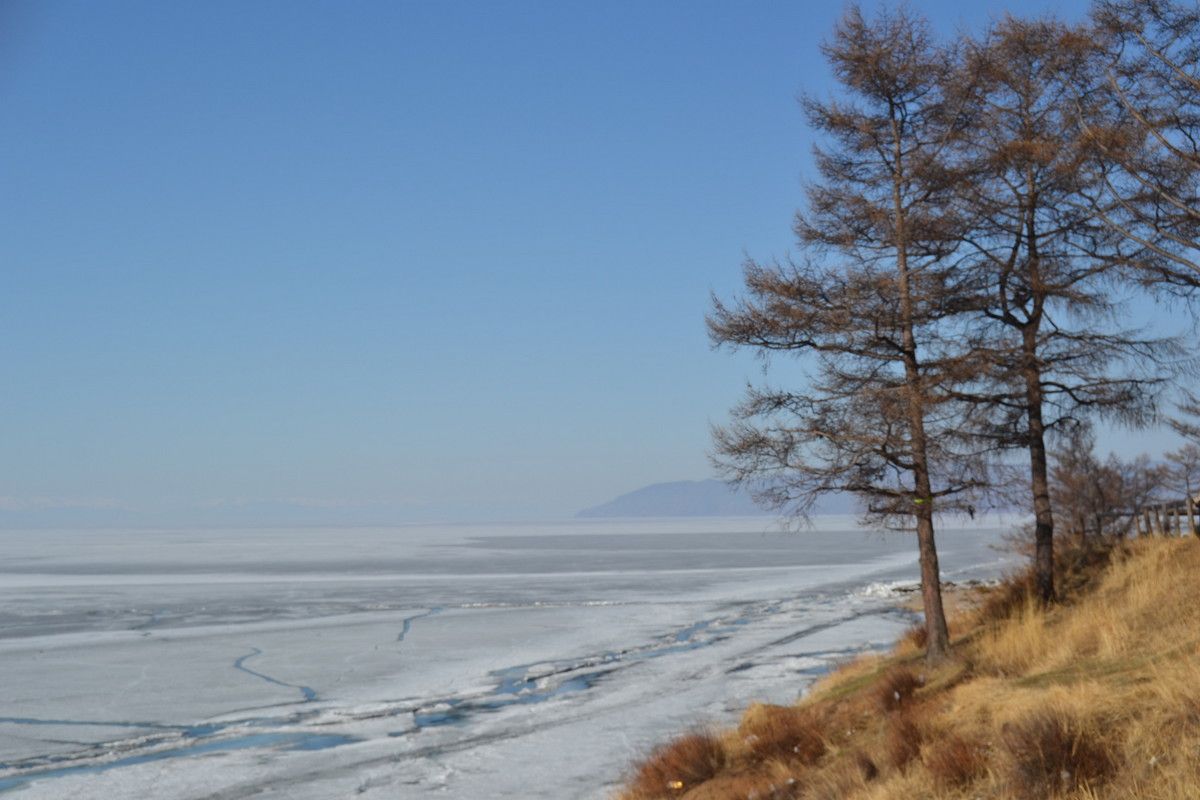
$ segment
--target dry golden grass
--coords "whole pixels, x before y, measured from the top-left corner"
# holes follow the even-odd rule
[[[961,787],[980,779],[987,771],[988,747],[982,742],[968,738],[956,733],[952,733],[933,740],[924,755],[924,766],[937,789],[944,790]]]
[[[894,771],[903,771],[919,756],[926,737],[926,726],[920,714],[908,709],[892,717],[886,730],[886,742],[883,761]]]
[[[919,632],[905,637],[890,658],[871,657],[855,661],[824,680],[795,708],[753,705],[736,731],[696,739],[684,737],[654,751],[635,772],[617,800],[747,800],[938,800],[1062,798],[1069,800],[1197,800],[1200,790],[1200,539],[1154,539],[1125,542],[1111,551],[1066,554],[1062,602],[1046,608],[1031,599],[1026,576],[988,592],[968,615],[955,620],[955,660],[919,678],[913,668],[921,658]]]
[[[890,667],[874,681],[873,692],[877,707],[884,712],[892,712],[910,706],[914,699],[916,691],[921,685],[922,681],[907,668],[901,665],[897,664]]]
[[[737,730],[744,758],[762,761],[776,759],[807,766],[819,760],[826,751],[825,737],[818,719],[808,709],[754,703],[746,712]]]

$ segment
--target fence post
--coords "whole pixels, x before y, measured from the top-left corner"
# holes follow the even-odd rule
[[[1188,518],[1190,533],[1194,536],[1200,536],[1200,529],[1198,529],[1195,517],[1196,509],[1195,501],[1193,497],[1189,496],[1186,503],[1187,507]]]
[[[1153,531],[1151,520],[1150,508],[1148,506],[1142,508],[1142,513],[1144,524],[1144,535],[1148,536],[1152,535]]]

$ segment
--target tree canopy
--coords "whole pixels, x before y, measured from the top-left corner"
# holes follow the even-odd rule
[[[823,51],[839,87],[834,98],[801,100],[811,128],[822,137],[814,155],[817,174],[794,225],[800,256],[790,260],[744,263],[744,295],[730,302],[714,298],[708,326],[715,346],[752,349],[765,358],[798,357],[806,379],[793,386],[753,385],[727,425],[714,427],[714,463],[770,506],[803,517],[822,493],[848,491],[857,495],[868,520],[917,531],[931,662],[947,653],[934,532],[935,513],[972,510],[994,482],[991,467],[1009,451],[1024,451],[1028,460],[1027,503],[1035,518],[1035,568],[1040,596],[1053,599],[1054,523],[1049,438],[1073,435],[1096,416],[1142,426],[1156,419],[1159,399],[1188,365],[1181,342],[1124,323],[1126,302],[1140,293],[1188,293],[1200,284],[1200,272],[1188,273],[1196,214],[1194,120],[1181,101],[1173,117],[1162,110],[1167,84],[1196,106],[1197,19],[1181,12],[1165,62],[1143,30],[1164,30],[1177,7],[1155,1],[1156,16],[1140,28],[1116,27],[1117,3],[1102,3],[1092,20],[1071,25],[1052,18],[1000,20],[980,35],[938,41],[927,22],[905,9],[868,17],[850,6]],[[1131,41],[1143,50],[1131,61]]]

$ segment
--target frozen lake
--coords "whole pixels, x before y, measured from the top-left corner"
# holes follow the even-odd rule
[[[423,526],[359,529],[114,531],[0,531],[0,794],[24,800],[63,798],[206,800],[448,797],[595,800],[606,797],[630,761],[650,745],[694,724],[730,722],[752,700],[789,703],[820,673],[856,652],[888,645],[916,618],[894,607],[878,586],[917,579],[915,538],[859,531],[845,518],[826,518],[812,531],[781,533],[762,518]],[[1004,569],[1004,557],[990,547],[1012,526],[994,520],[938,532],[944,580],[991,577]]]

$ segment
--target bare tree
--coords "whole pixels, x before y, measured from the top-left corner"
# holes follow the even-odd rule
[[[1159,0],[1098,0],[1092,10],[1097,32],[1109,58],[1104,70],[1105,84],[1115,100],[1107,116],[1091,120],[1090,133],[1105,149],[1106,157],[1096,173],[1103,178],[1103,193],[1093,196],[1101,219],[1142,248],[1141,259],[1157,267],[1145,276],[1163,288],[1181,285],[1186,293],[1200,284],[1200,197],[1200,8],[1196,4]]]
[[[1050,452],[1050,495],[1062,530],[1085,530],[1096,519],[1096,531],[1100,530],[1099,515],[1108,509],[1113,480],[1094,451],[1095,439],[1090,429],[1082,426],[1066,436],[1061,445]]]
[[[1194,502],[1200,490],[1200,444],[1189,442],[1179,448],[1164,454],[1167,463],[1164,467],[1166,471],[1164,483],[1173,500],[1191,498]]]
[[[842,88],[842,98],[823,102],[808,98],[804,104],[810,123],[829,143],[815,154],[821,180],[808,188],[808,209],[798,214],[795,229],[807,258],[801,263],[745,264],[745,296],[729,307],[716,298],[708,326],[715,345],[755,348],[764,357],[777,352],[806,357],[809,384],[801,391],[768,387],[750,389],[731,425],[714,429],[716,464],[767,504],[803,516],[821,493],[849,491],[863,499],[868,518],[917,531],[929,662],[939,662],[949,651],[934,531],[934,510],[954,510],[959,498],[982,483],[981,466],[954,433],[971,408],[955,403],[950,387],[964,380],[973,362],[961,347],[964,337],[949,335],[971,294],[949,258],[958,245],[956,222],[947,212],[952,185],[940,161],[964,129],[966,118],[959,96],[946,90],[959,54],[935,44],[926,23],[903,11],[866,21],[856,7],[849,8],[823,51]]]
[[[1053,504],[1064,530],[1094,537],[1101,540],[1126,535],[1133,520],[1144,506],[1160,501],[1169,481],[1169,471],[1163,464],[1155,464],[1144,454],[1130,461],[1111,454],[1102,462],[1095,453],[1095,437],[1090,427],[1081,425],[1073,428],[1050,454],[1051,462],[1050,481]]]
[[[1028,452],[1035,536],[1034,562],[1038,594],[1047,601],[1054,597],[1054,514],[1050,489],[1048,441],[1056,430],[1070,428],[1089,416],[1104,416],[1133,425],[1148,422],[1155,410],[1156,393],[1172,375],[1164,364],[1178,352],[1172,342],[1120,327],[1121,299],[1132,290],[1126,278],[1135,276],[1130,241],[1102,220],[1089,200],[1096,195],[1096,164],[1108,157],[1088,132],[1089,121],[1110,100],[1097,77],[1102,53],[1088,28],[1045,19],[1025,20],[1007,18],[972,46],[964,81],[972,81],[979,100],[972,135],[962,140],[955,203],[965,228],[963,239],[971,254],[959,262],[979,287],[981,352],[987,364],[986,377],[967,395],[992,413],[978,434],[997,447],[1020,447]]]

